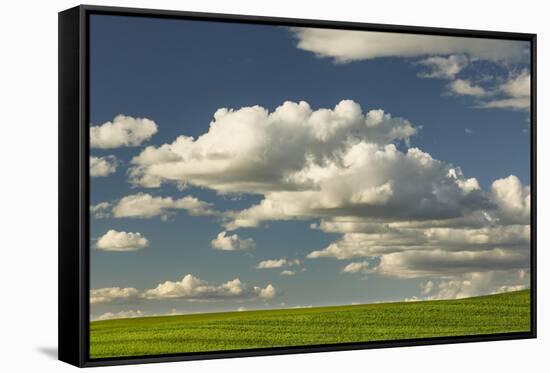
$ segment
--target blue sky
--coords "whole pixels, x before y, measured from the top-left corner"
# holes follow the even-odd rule
[[[91,278],[93,318],[170,313],[360,303],[411,298],[461,297],[528,286],[525,233],[528,229],[529,161],[529,109],[524,88],[529,75],[528,42],[463,40],[413,40],[392,49],[377,44],[378,35],[338,34],[271,26],[95,15],[90,20],[90,125],[107,136],[120,125],[126,129],[117,135],[136,137],[106,144],[104,136],[92,144],[91,154],[102,167],[91,172],[91,204],[109,203],[91,221]],[[255,178],[253,169],[234,176],[230,183],[204,167],[218,167],[214,153],[205,155],[213,161],[182,160],[178,163],[159,161],[163,144],[172,144],[181,135],[195,138],[182,147],[199,148],[193,141],[207,133],[218,108],[234,109],[230,114],[215,120],[241,129],[239,122],[261,118],[239,109],[257,105],[271,113],[286,101],[309,103],[308,113],[335,108],[343,99],[360,106],[359,120],[366,121],[368,111],[381,109],[392,116],[381,119],[390,139],[374,141],[379,149],[394,143],[400,155],[415,147],[440,162],[424,174],[437,191],[449,169],[461,169],[452,185],[461,193],[456,202],[443,207],[454,219],[429,219],[412,212],[413,202],[405,199],[425,193],[400,186],[417,183],[415,173],[391,161],[396,172],[374,167],[374,174],[364,177],[384,181],[361,192],[378,193],[374,201],[350,206],[353,197],[330,211],[307,205],[294,207],[301,218],[255,209],[254,224],[227,227],[239,217],[253,215],[242,212],[267,200],[280,209],[306,184],[297,184],[286,190],[280,179],[263,179],[270,187],[245,186],[244,182]],[[162,212],[137,214],[117,213],[123,197],[143,194],[165,198]],[[377,237],[363,230],[321,228],[321,220],[333,222],[345,219],[375,226]],[[214,212],[174,206],[173,201],[188,196],[195,198],[194,207],[206,202]],[[413,247],[426,257],[426,266],[411,262],[404,247]],[[362,127],[355,128],[354,139],[371,145],[372,135]],[[264,163],[287,173],[288,169],[269,157],[277,151],[266,150]],[[227,142],[255,140],[237,131],[226,137]],[[470,253],[490,265],[480,267],[462,258]],[[285,259],[270,269],[256,268],[261,261]],[[223,283],[239,278],[234,296]],[[275,121],[267,117],[251,124],[242,131]],[[496,250],[504,250],[510,261],[493,260]],[[151,145],[151,157],[141,162],[134,160]],[[221,239],[217,249],[212,242],[222,231],[234,240]],[[339,36],[358,44],[346,50]],[[330,185],[330,180],[311,187],[311,193]],[[353,244],[341,255],[345,234]],[[442,269],[426,270],[430,263],[444,263]],[[396,238],[402,246],[377,244]],[[336,250],[311,255],[339,242]],[[463,187],[469,178],[476,178],[475,187]],[[337,151],[350,151],[346,142],[340,143]],[[365,247],[386,247],[366,254]],[[345,273],[343,269],[350,263],[358,264]],[[252,154],[232,154],[236,160]],[[154,176],[158,186],[144,180]],[[283,270],[296,272],[289,276],[280,275]],[[267,137],[267,147],[278,139]],[[294,175],[308,168],[303,163]],[[111,229],[115,232],[98,244]],[[432,242],[421,248],[427,236]],[[398,136],[395,131],[413,131]],[[139,178],[131,175],[139,167]],[[479,216],[491,216],[481,223]],[[334,151],[324,157],[337,157]],[[197,171],[208,173],[198,178]],[[416,227],[404,227],[405,221]],[[321,161],[316,166],[329,167]]]

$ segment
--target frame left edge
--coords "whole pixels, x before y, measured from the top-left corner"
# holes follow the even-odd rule
[[[69,364],[82,367],[85,361],[86,353],[83,342],[82,311],[83,298],[82,287],[84,273],[81,269],[86,254],[82,243],[82,211],[83,203],[81,187],[83,154],[81,108],[82,77],[81,64],[81,7],[76,7],[58,13],[58,359]]]

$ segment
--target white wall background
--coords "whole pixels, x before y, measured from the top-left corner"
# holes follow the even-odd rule
[[[2,2],[0,29],[0,287],[0,370],[5,372],[34,371],[67,371],[76,369],[56,360],[57,332],[57,12],[79,4],[75,1],[11,1]],[[438,0],[326,1],[273,0],[269,1],[247,0],[159,0],[93,1],[89,4],[112,5],[244,14],[476,29],[538,33],[538,75],[539,192],[538,196],[539,218],[538,246],[539,252],[539,338],[535,340],[497,342],[267,357],[119,367],[108,369],[118,372],[137,372],[178,371],[184,368],[186,372],[258,372],[302,371],[331,372],[344,369],[378,372],[420,371],[427,372],[509,372],[542,371],[550,365],[550,352],[548,312],[550,270],[546,269],[547,256],[549,213],[545,208],[549,206],[550,148],[550,132],[547,126],[549,95],[550,25],[544,0],[496,1],[463,0],[451,2]]]

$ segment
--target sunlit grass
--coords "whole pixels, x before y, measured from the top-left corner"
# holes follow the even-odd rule
[[[530,293],[526,290],[515,292],[457,300],[390,303],[312,308],[202,314],[110,320],[92,322],[90,328],[90,357],[97,358],[243,349],[391,340],[447,336],[455,336],[530,331]]]

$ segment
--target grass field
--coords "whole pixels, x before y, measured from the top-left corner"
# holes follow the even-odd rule
[[[90,357],[94,358],[240,349],[376,341],[444,336],[452,336],[530,331],[530,293],[526,290],[501,294],[457,300],[390,303],[328,307],[200,314],[111,320],[92,322],[90,328]]]

